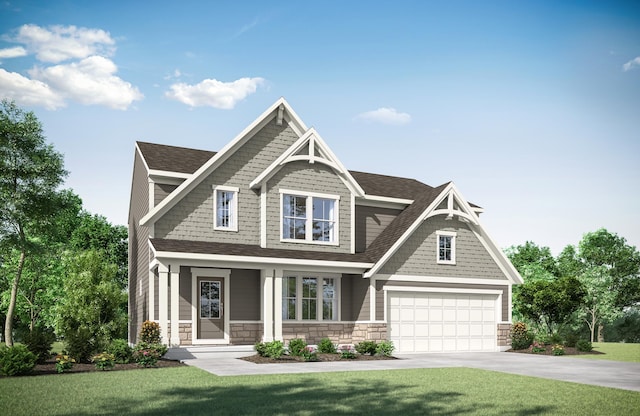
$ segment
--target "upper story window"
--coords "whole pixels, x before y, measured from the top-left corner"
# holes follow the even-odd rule
[[[455,241],[456,237],[456,233],[452,232],[440,231],[436,232],[437,238],[437,263],[442,264],[456,264],[456,246]]]
[[[214,229],[218,230],[237,231],[238,229],[238,195],[239,189],[235,187],[215,186],[214,189]]]
[[[282,223],[282,240],[313,243],[332,244],[338,244],[338,208],[339,196],[289,191],[281,191]]]

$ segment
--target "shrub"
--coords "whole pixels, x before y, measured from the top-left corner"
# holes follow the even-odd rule
[[[265,352],[266,356],[274,359],[278,359],[279,358],[283,355],[284,351],[284,344],[280,341],[275,340],[277,341],[273,341],[265,343]]]
[[[530,346],[531,352],[535,353],[539,353],[546,352],[546,349],[543,343],[540,343],[536,341]]]
[[[301,355],[304,359],[304,361],[311,362],[319,361],[318,360],[317,353],[314,349],[309,347],[306,347],[302,349]]]
[[[560,356],[565,354],[565,351],[563,346],[559,344],[556,344],[552,346],[552,354],[555,356]]]
[[[318,346],[318,351],[321,353],[333,354],[336,353],[336,348],[335,346],[329,338],[323,338],[320,342]]]
[[[115,357],[115,362],[121,364],[126,364],[130,362],[132,358],[132,349],[128,344],[127,340],[123,339],[114,339],[108,347],[107,352]]]
[[[132,357],[135,362],[140,366],[144,367],[148,367],[155,366],[157,362],[167,351],[167,347],[162,344],[152,344],[143,342],[139,342],[134,348]]]
[[[376,345],[376,354],[388,357],[391,356],[391,355],[395,348],[392,342],[390,341],[382,341]]]
[[[561,344],[562,342],[562,337],[557,333],[553,334],[548,338],[550,344]]]
[[[294,338],[296,339],[292,339],[289,343],[288,350],[290,355],[293,356],[300,356],[307,345],[307,344],[303,339],[299,338]]]
[[[351,345],[343,345],[337,350],[340,355],[342,359],[355,359],[356,357],[356,352],[355,348]]]
[[[566,336],[564,344],[567,347],[576,347],[576,345],[579,339],[578,335],[574,334],[575,333],[571,333]]]
[[[148,321],[143,322],[140,332],[139,341],[150,344],[161,344],[161,334],[160,325],[156,322],[151,321],[147,320]]]
[[[512,349],[517,350],[526,349],[532,344],[533,340],[533,335],[528,329],[526,324],[522,322],[516,322],[512,327],[510,332],[511,338],[511,343]]]
[[[115,365],[115,359],[116,359],[114,355],[106,352],[104,352],[93,356],[91,360],[95,363],[96,368],[102,370],[107,370],[112,369]]]
[[[68,355],[66,355],[60,354],[56,356],[56,369],[58,373],[63,373],[71,369],[72,368],[75,361],[73,358]]]
[[[258,354],[259,355],[262,357],[266,357],[266,344],[263,342],[257,342],[254,346],[254,348]]]
[[[576,343],[576,347],[578,351],[585,352],[591,352],[593,348],[592,343],[589,341],[582,339],[581,339]]]
[[[88,328],[82,327],[73,330],[67,330],[65,333],[65,339],[64,341],[67,353],[79,362],[89,362],[91,356],[98,352],[102,347],[102,343],[98,341],[94,335]]]
[[[36,355],[37,359],[37,363],[44,363],[49,358],[53,343],[55,340],[55,336],[52,331],[36,327],[31,331],[26,333],[23,337],[22,341],[30,351]]]
[[[12,347],[0,346],[0,374],[8,376],[22,375],[27,374],[32,371],[36,363],[37,356],[33,353],[24,345],[15,345]]]
[[[355,345],[355,348],[357,352],[364,355],[365,354],[373,355],[376,351],[376,342],[374,341],[363,341]]]

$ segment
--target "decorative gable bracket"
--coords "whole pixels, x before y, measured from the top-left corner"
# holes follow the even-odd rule
[[[425,220],[431,217],[439,215],[446,215],[446,220],[451,220],[455,216],[465,219],[475,225],[478,225],[477,216],[471,213],[473,212],[470,208],[467,203],[462,201],[457,194],[454,187],[451,187],[445,195],[438,208],[432,211],[426,215]],[[446,200],[446,207],[445,204],[445,198]]]

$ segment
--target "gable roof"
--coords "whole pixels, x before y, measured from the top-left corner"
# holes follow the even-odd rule
[[[216,152],[174,146],[150,143],[138,141],[136,143],[149,170],[177,172],[182,173],[192,174],[199,168],[216,154]]]

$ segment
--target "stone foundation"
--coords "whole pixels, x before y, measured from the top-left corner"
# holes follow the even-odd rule
[[[497,339],[499,347],[511,347],[511,341],[510,334],[511,324],[507,323],[501,323],[497,325],[498,338]]]
[[[179,323],[179,329],[180,345],[186,345],[184,346],[192,345],[192,323]],[[167,337],[166,335],[167,340],[171,340],[171,327],[170,322],[167,329]]]
[[[346,344],[357,343],[366,340],[374,340],[378,341],[387,339],[387,325],[383,323],[287,323],[283,322],[282,327],[284,344],[288,344],[289,341],[296,338],[300,338],[309,344],[317,344],[324,338],[328,338],[335,344]]]
[[[263,323],[238,323],[230,322],[230,343],[236,345],[252,345],[259,341],[261,341],[263,333]]]

